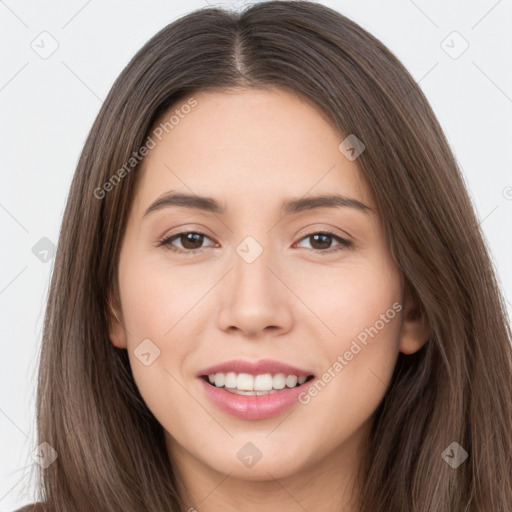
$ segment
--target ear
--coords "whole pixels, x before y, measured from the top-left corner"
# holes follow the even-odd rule
[[[110,293],[107,302],[107,309],[109,328],[109,337],[113,345],[118,348],[127,348],[126,332],[124,328],[121,312],[118,302],[114,294]]]
[[[399,351],[405,354],[412,354],[418,351],[427,341],[431,333],[431,327],[425,313],[421,307],[420,302],[417,295],[409,285],[406,284],[404,298],[404,313],[400,338]]]

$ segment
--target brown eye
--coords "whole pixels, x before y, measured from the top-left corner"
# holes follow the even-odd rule
[[[159,245],[176,252],[191,255],[202,251],[204,239],[212,240],[206,234],[199,232],[192,232],[183,232],[176,234],[161,241]],[[351,242],[340,237],[330,232],[316,232],[305,236],[300,240],[309,240],[312,250],[321,254],[328,254],[346,249],[351,246]],[[338,242],[337,246],[332,247],[333,241]]]
[[[188,249],[197,249],[201,247],[203,242],[204,236],[198,233],[193,232],[191,233],[187,233],[179,235],[179,240],[181,241],[183,248]]]
[[[348,248],[352,243],[330,232],[316,232],[305,236],[300,240],[308,240],[313,250],[323,253],[330,253],[334,252]],[[338,246],[333,248],[331,245],[333,241],[338,241]]]
[[[333,237],[329,235],[325,234],[315,234],[309,236],[310,240],[312,243],[311,244],[314,249],[326,249],[330,248],[332,241]]]
[[[203,233],[197,232],[182,232],[162,240],[159,245],[166,247],[177,252],[190,253],[200,252],[203,246],[204,239],[209,239],[209,237]],[[174,244],[178,243],[177,248]]]

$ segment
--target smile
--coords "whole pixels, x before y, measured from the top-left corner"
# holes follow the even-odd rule
[[[302,376],[278,374],[274,375],[264,374],[254,376],[242,373],[238,374],[231,372],[225,374],[219,373],[202,376],[199,379],[204,392],[210,401],[223,412],[240,419],[249,420],[261,420],[278,416],[298,402],[298,397],[301,393],[305,392],[314,380],[314,376]]]
[[[208,382],[218,388],[223,388],[227,391],[234,393],[249,395],[260,395],[270,393],[287,388],[293,388],[304,383],[308,379],[314,376],[307,376],[287,375],[283,373],[277,373],[273,375],[268,373],[253,376],[247,373],[239,373],[231,372],[225,373],[220,372],[208,375]]]

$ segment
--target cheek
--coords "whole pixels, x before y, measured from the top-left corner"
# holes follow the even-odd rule
[[[175,332],[180,329],[180,324],[189,311],[193,312],[194,307],[205,293],[205,281],[197,277],[197,272],[190,268],[177,266],[173,268],[164,261],[156,261],[141,257],[138,261],[134,258],[125,260],[123,276],[120,269],[120,279],[124,284],[121,293],[127,328],[132,337],[152,337],[163,342],[170,339]]]
[[[346,340],[354,338],[377,323],[379,332],[392,324],[396,328],[397,322],[391,322],[399,311],[401,298],[401,287],[400,276],[396,267],[388,262],[374,261],[354,261],[335,267],[318,267],[314,272],[314,278],[311,278],[311,269],[297,269],[289,276],[295,293],[304,301],[311,313],[315,315],[327,329],[325,329],[326,338],[331,340],[330,344],[343,344]],[[386,337],[390,334],[391,329],[387,328]],[[399,306],[392,308],[396,302]],[[308,276],[307,278],[292,276]]]
[[[169,412],[178,407],[180,411],[190,406],[190,395],[184,390],[183,385],[187,375],[192,371],[188,366],[188,355],[197,349],[200,338],[200,332],[205,329],[201,322],[202,297],[205,293],[205,281],[183,266],[170,269],[168,265],[125,257],[121,262],[119,273],[123,314],[128,335],[127,345],[133,376],[140,393],[148,407],[161,424],[171,426],[182,420]]]
[[[399,291],[383,286],[378,289],[359,288],[355,285],[336,295],[338,304],[330,304],[325,319],[337,335],[326,334],[318,345],[318,353],[324,363],[316,381],[299,400],[306,410],[301,417],[301,429],[330,440],[319,451],[316,447],[310,455],[313,461],[324,455],[329,449],[342,443],[365,425],[370,425],[372,416],[381,402],[388,388],[398,355],[398,345],[402,312]]]
[[[308,304],[321,321],[320,327],[311,334],[319,339],[316,349],[324,364],[325,380],[329,382],[329,387],[338,389],[340,397],[351,402],[351,398],[345,395],[345,391],[350,388],[352,397],[357,396],[362,402],[351,403],[350,407],[358,407],[367,400],[367,406],[380,398],[379,390],[384,392],[393,372],[398,353],[403,305],[402,301],[400,276],[398,270],[391,262],[381,260],[368,262],[350,265],[331,271],[317,274],[314,280],[304,281],[301,293],[309,300]]]

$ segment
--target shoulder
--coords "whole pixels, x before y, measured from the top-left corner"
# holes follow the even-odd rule
[[[27,505],[13,512],[48,512],[48,508],[45,508],[44,504],[40,502],[36,503],[35,503],[28,505]]]

